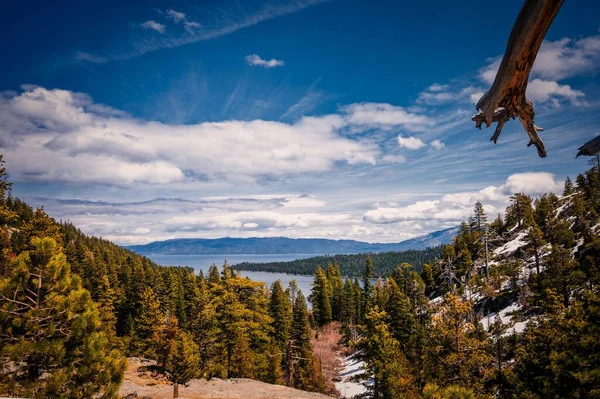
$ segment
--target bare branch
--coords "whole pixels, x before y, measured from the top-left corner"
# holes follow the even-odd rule
[[[504,125],[509,119],[518,117],[530,139],[527,146],[535,145],[541,158],[547,155],[543,142],[536,132],[542,130],[534,125],[535,112],[532,104],[526,97],[526,92],[529,76],[541,44],[553,20],[565,0],[526,0],[513,27],[504,55],[494,82],[492,86],[477,103],[476,108],[480,112],[471,119],[476,122],[476,127],[480,128],[484,121],[487,128],[494,122],[498,123],[494,134],[491,139],[495,144]]]

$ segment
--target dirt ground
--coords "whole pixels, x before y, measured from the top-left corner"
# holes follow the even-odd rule
[[[330,396],[302,391],[282,386],[269,384],[249,379],[232,379],[228,380],[214,379],[209,380],[191,380],[186,386],[179,386],[179,398],[184,399],[331,399]],[[156,399],[173,399],[173,386],[163,378],[144,370],[144,368],[152,364],[152,362],[137,358],[128,358],[129,363],[123,382],[118,394],[122,397],[137,392],[137,399],[147,398]]]

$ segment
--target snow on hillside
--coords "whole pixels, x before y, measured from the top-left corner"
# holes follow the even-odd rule
[[[527,234],[527,230],[519,233],[516,238],[512,240],[497,248],[493,251],[494,255],[509,255],[513,253],[519,249],[527,244],[526,238]]]
[[[343,363],[343,368],[340,374],[342,380],[335,383],[335,387],[340,393],[342,398],[351,399],[358,395],[365,393],[367,390],[366,386],[364,385],[365,381],[353,381],[354,378],[365,372],[364,367],[365,365],[363,361],[359,361],[352,355],[351,355],[344,358]]]

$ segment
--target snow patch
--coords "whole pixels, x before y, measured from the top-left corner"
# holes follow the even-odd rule
[[[354,381],[353,378],[365,372],[365,363],[362,361],[358,361],[353,355],[343,358],[343,368],[340,374],[341,378],[341,382],[335,382],[335,387],[340,393],[342,398],[346,398],[349,399],[364,393],[368,390],[365,385],[365,381]]]
[[[525,237],[527,236],[527,232],[520,232],[515,239],[514,239],[499,247],[495,249],[493,253],[496,255],[508,255],[514,252],[518,249],[526,245]]]

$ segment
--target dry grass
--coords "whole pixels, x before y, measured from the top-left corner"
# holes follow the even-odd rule
[[[339,353],[341,349],[339,343],[342,337],[340,333],[340,325],[337,321],[332,323],[319,329],[319,330],[313,333],[312,345],[314,354],[320,359],[325,380],[328,394],[339,396],[339,392],[335,388],[334,382],[338,380],[340,371],[342,367],[341,361]]]

